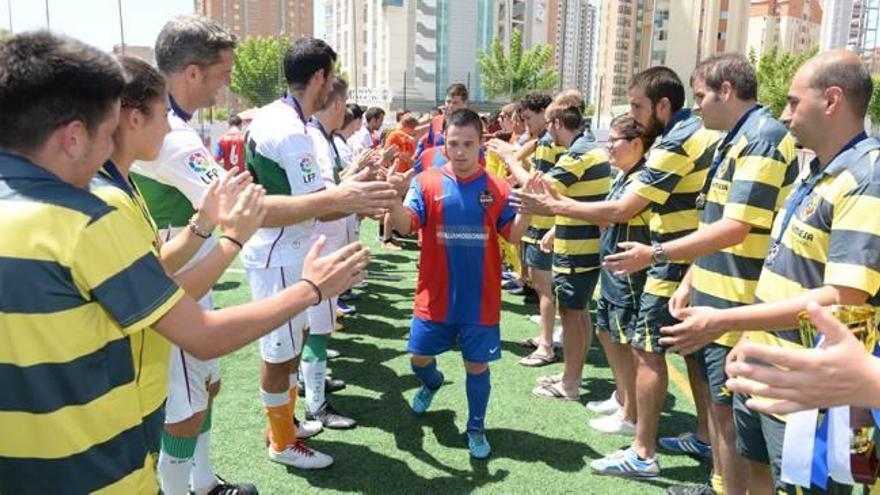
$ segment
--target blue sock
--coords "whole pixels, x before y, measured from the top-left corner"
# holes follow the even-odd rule
[[[418,367],[411,363],[411,368],[415,374],[421,381],[426,386],[430,389],[433,390],[439,389],[443,382],[443,376],[437,369],[436,360],[432,360],[430,364],[424,367]]]
[[[484,372],[477,375],[466,373],[466,392],[469,410],[467,426],[468,431],[484,431],[484,422],[488,404],[491,389],[490,378],[490,373],[488,369]]]

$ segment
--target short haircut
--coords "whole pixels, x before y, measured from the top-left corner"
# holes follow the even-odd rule
[[[166,83],[160,72],[148,63],[139,58],[131,56],[120,56],[116,58],[122,67],[125,84],[121,97],[121,108],[136,109],[148,116],[150,115],[150,104],[157,98],[165,99]]]
[[[419,124],[419,120],[414,113],[408,113],[403,115],[400,120],[400,124],[402,127],[411,128],[411,129],[416,128]]]
[[[120,66],[110,55],[77,40],[45,31],[35,31],[10,36],[0,43],[0,104],[3,114],[0,124],[0,148],[23,153],[31,153],[42,148],[49,136],[59,128],[77,120],[82,121],[91,133],[105,120],[123,92],[124,80]]]
[[[344,128],[351,124],[355,119],[355,117],[350,104],[346,106],[345,115],[343,121],[342,128]]]
[[[859,61],[842,60],[842,61],[819,62],[810,82],[810,88],[823,92],[830,87],[838,87],[842,90],[854,113],[863,119],[867,113],[868,108],[873,91],[873,82],[869,73],[864,64]]]
[[[395,122],[401,122],[402,118],[411,112],[407,108],[403,108],[396,111],[395,116]]]
[[[567,129],[573,131],[577,131],[581,128],[582,120],[582,114],[577,106],[568,105],[554,101],[549,105],[545,111],[545,117],[548,122],[557,120]]]
[[[348,82],[342,78],[336,78],[334,81],[325,104],[325,108],[338,101],[346,101],[348,94]]]
[[[302,37],[293,42],[286,51],[283,62],[285,77],[287,84],[293,87],[304,88],[318,71],[323,70],[325,77],[329,77],[334,68],[337,58],[337,54],[327,43],[320,39],[309,37]]]
[[[561,92],[553,98],[552,103],[561,106],[567,106],[576,107],[582,115],[585,111],[586,105],[582,94],[578,90],[570,89]]]
[[[712,56],[698,63],[689,81],[692,88],[697,78],[701,79],[708,88],[714,91],[720,91],[723,82],[728,82],[739,100],[756,100],[758,93],[758,83],[756,74],[754,69],[745,56],[733,53],[726,53]]]
[[[479,114],[469,109],[458,109],[446,116],[446,127],[447,131],[452,126],[461,128],[471,126],[481,137],[483,132],[483,124]]]
[[[173,18],[164,25],[157,38],[155,46],[155,55],[158,67],[165,74],[173,74],[183,71],[187,66],[195,64],[201,67],[207,67],[219,62],[221,52],[225,50],[235,50],[238,41],[237,37],[218,22],[210,18],[196,15],[181,15]]]
[[[355,103],[347,104],[348,109],[352,112],[353,116],[353,120],[358,120],[362,118],[364,114],[364,110],[361,106]]]
[[[498,112],[499,116],[501,114],[508,116],[512,116],[518,108],[518,102],[511,102],[501,107],[500,111]]]
[[[381,108],[377,107],[370,107],[364,115],[367,121],[372,121],[376,119],[376,118],[383,119],[385,115],[385,111]]]
[[[651,102],[653,106],[656,106],[662,98],[667,98],[670,102],[672,112],[675,112],[683,108],[685,100],[685,92],[683,84],[677,74],[670,68],[663,66],[656,66],[647,69],[634,75],[628,88],[633,88],[637,87],[642,89]]]
[[[464,101],[468,101],[469,97],[469,93],[467,88],[464,84],[458,83],[453,83],[447,87],[446,94],[447,97],[458,96]]]
[[[243,122],[240,116],[236,114],[229,117],[228,122],[229,126],[239,127],[241,126]]]
[[[646,134],[642,128],[633,117],[626,113],[618,116],[613,119],[610,124],[610,128],[618,132],[623,137],[630,139],[639,139],[643,145],[643,149],[647,151],[653,143],[654,138]]]
[[[541,92],[530,92],[523,96],[519,102],[519,110],[528,110],[537,114],[543,113],[552,101],[551,95]]]

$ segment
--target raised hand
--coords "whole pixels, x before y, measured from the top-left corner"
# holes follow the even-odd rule
[[[326,237],[322,235],[312,247],[305,258],[302,275],[304,279],[309,279],[317,285],[325,299],[338,295],[360,282],[366,275],[366,269],[370,259],[370,251],[359,242],[350,244],[331,254],[321,257],[319,255],[326,241]]]
[[[399,203],[399,197],[394,185],[386,181],[377,181],[369,179],[373,172],[370,168],[364,168],[359,172],[343,182],[335,189],[340,205],[340,211],[344,213],[355,213],[365,216],[373,216],[381,213]]]
[[[249,239],[262,224],[266,215],[265,198],[265,190],[262,186],[254,184],[248,184],[240,194],[234,194],[235,200],[230,206],[225,203],[232,201],[233,195],[221,196],[222,212],[219,220],[225,234],[243,243]]]
[[[237,196],[249,185],[253,182],[251,174],[247,171],[239,173],[239,167],[234,167],[221,177],[215,178],[202,198],[198,208],[199,218],[211,224],[211,228],[206,230],[212,230],[215,225],[222,225],[221,218],[224,214],[224,209],[234,206]]]

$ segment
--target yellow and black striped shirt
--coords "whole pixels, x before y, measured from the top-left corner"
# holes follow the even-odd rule
[[[545,130],[538,142],[532,160],[532,170],[544,173],[549,172],[556,163],[559,157],[566,151],[565,147],[556,144],[553,138]],[[522,242],[536,244],[540,242],[548,231],[554,226],[555,220],[554,216],[548,216],[532,215],[528,228],[522,238]]]
[[[770,232],[775,214],[780,208],[798,174],[798,165],[794,139],[782,124],[775,120],[767,108],[756,107],[744,116],[716,152],[716,159],[721,160],[706,196],[705,207],[700,216],[700,229],[724,218],[733,219],[750,225],[750,230],[743,243],[697,258],[692,269],[692,284],[691,305],[724,309],[752,303],[770,240]],[[721,337],[717,343],[733,347],[740,338],[740,332],[731,332]]]
[[[576,137],[567,151],[559,157],[554,167],[547,173],[547,177],[553,180],[560,194],[578,201],[590,202],[604,200],[610,189],[610,166],[606,152],[597,147],[591,136],[582,133]],[[587,221],[561,216],[555,216],[555,235],[552,271],[565,274],[578,273],[599,269],[599,260],[600,228],[596,225]]]
[[[701,120],[688,109],[682,109],[675,114],[649,152],[646,163],[638,178],[632,183],[628,190],[652,202],[649,226],[652,242],[665,242],[682,237],[696,230],[699,222],[699,215],[695,202],[702,188],[720,135],[704,128]],[[684,275],[688,263],[682,260],[670,260],[669,263],[653,266],[648,269],[645,293],[666,298],[673,294]]]
[[[880,141],[863,133],[822,169],[815,158],[811,163],[807,174],[803,174],[790,196],[794,197],[798,189],[818,178],[809,195],[798,205],[791,205],[787,202],[776,218],[773,228],[773,238],[778,240],[786,211],[790,207],[797,208],[783,234],[775,255],[769,254],[758,282],[755,302],[774,302],[798,296],[810,290],[829,285],[842,286],[860,290],[870,295],[868,303],[877,306],[880,281],[880,212]],[[752,332],[748,334],[749,340],[780,346],[800,347],[800,339],[796,329],[780,332]]]
[[[135,241],[139,235],[126,216],[86,190],[67,184],[56,176],[18,156],[0,152],[0,316],[0,449],[0,493],[158,493],[155,475],[146,447],[129,338],[160,319],[184,294],[168,277],[149,248]]]

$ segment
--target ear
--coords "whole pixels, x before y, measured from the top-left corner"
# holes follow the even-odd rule
[[[137,109],[126,109],[120,111],[120,124],[126,124],[130,128],[137,128],[141,126],[145,121],[145,117],[141,111]]]
[[[79,120],[74,120],[67,124],[60,130],[61,144],[62,151],[70,158],[75,159],[79,158],[88,146],[89,137],[88,130],[83,122]]]
[[[734,90],[731,84],[727,81],[723,81],[721,85],[721,94],[724,100],[724,101],[728,101],[734,97]]]
[[[201,77],[201,68],[196,64],[190,64],[184,68],[185,79],[189,81],[194,81],[192,82],[198,81]]]
[[[832,86],[825,90],[826,108],[825,113],[830,114],[840,110],[843,107],[845,98],[843,91],[840,87]]]

